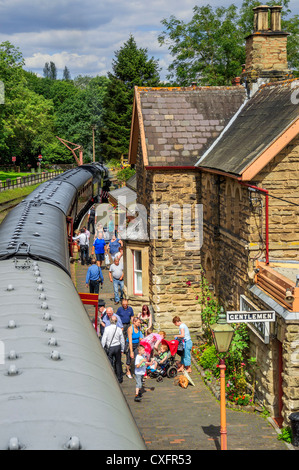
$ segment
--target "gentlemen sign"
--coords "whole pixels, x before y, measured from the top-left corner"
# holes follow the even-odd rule
[[[274,322],[275,320],[275,312],[273,311],[233,311],[229,312],[225,312],[227,313],[227,322],[229,323],[250,322]]]

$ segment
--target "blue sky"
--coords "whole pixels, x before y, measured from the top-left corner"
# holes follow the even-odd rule
[[[26,63],[25,68],[41,75],[45,62],[54,61],[60,73],[66,65],[71,73],[72,78],[78,75],[103,75],[111,70],[111,61],[115,54],[132,33],[139,47],[148,48],[148,55],[157,59],[163,70],[160,76],[163,78],[171,58],[166,47],[161,48],[158,43],[157,38],[162,29],[161,20],[174,15],[179,19],[187,21],[191,19],[194,6],[208,4],[215,6],[227,6],[232,3],[240,7],[242,0],[231,1],[227,0],[212,0],[196,2],[195,0],[116,0],[45,0],[0,0],[0,42],[8,40],[14,45],[20,48]],[[290,5],[293,14],[299,14],[299,0],[291,0]]]

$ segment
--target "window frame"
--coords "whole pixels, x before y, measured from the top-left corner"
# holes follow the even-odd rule
[[[142,265],[142,250],[140,250],[134,249],[133,251],[132,249],[133,261],[133,295],[138,296],[142,296],[143,294],[143,284]],[[136,262],[135,253],[138,253],[136,252],[140,253],[141,269],[142,270],[138,270],[135,268]],[[141,291],[137,290],[137,273],[140,273],[141,275]]]

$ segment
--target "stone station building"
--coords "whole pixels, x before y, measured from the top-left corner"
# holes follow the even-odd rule
[[[297,276],[299,272],[299,201],[299,83],[291,78],[286,56],[287,33],[281,31],[280,21],[281,7],[255,7],[254,31],[246,40],[246,65],[236,86],[226,87],[152,88],[135,88],[129,160],[136,168],[136,186],[137,202],[143,206],[147,215],[147,236],[140,240],[127,239],[125,246],[127,295],[133,305],[150,304],[160,328],[173,330],[172,317],[179,314],[194,333],[201,330],[200,306],[194,298],[201,285],[201,266],[215,295],[227,311],[275,311],[275,322],[248,323],[250,334],[250,356],[255,357],[259,366],[256,382],[256,394],[279,424],[287,424],[289,413],[299,410],[299,290]],[[199,227],[203,227],[199,245],[194,244],[194,234]],[[184,223],[184,206],[190,217],[189,224]],[[150,217],[153,207],[161,210]],[[177,223],[180,213],[182,225]]]

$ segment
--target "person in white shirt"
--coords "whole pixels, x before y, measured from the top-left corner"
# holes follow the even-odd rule
[[[117,321],[117,318],[114,314],[110,319],[110,325],[105,327],[101,342],[103,348],[107,347],[107,355],[110,362],[115,371],[119,383],[123,383],[123,376],[121,359],[121,355],[124,351],[125,343],[123,335],[122,329],[116,325]]]
[[[88,238],[88,243],[90,239],[90,231],[88,230],[87,229],[84,225],[83,229],[84,229],[86,234]]]
[[[75,237],[73,237],[73,241],[77,240],[79,241],[80,251],[81,261],[81,265],[84,265],[86,260],[86,263],[88,263],[89,255],[89,243],[88,236],[83,228],[82,228],[79,235]]]

